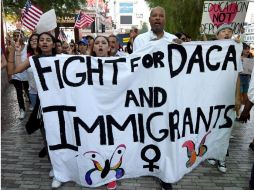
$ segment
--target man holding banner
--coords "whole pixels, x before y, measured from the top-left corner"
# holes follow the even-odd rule
[[[233,35],[233,29],[231,25],[227,24],[223,24],[217,28],[216,37],[218,40],[231,39]],[[240,93],[240,80],[238,75],[237,79],[236,88],[236,104],[235,102],[236,115],[238,116],[239,111],[241,106]],[[218,160],[218,170],[223,173],[226,173],[227,169],[226,164],[226,155],[220,160]],[[217,161],[214,159],[208,159],[208,161],[211,165],[215,165]],[[239,43],[241,41],[238,39],[234,40]],[[243,68],[239,69],[242,70],[242,69]]]

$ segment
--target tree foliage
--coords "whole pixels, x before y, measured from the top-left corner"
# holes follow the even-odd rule
[[[37,6],[42,9],[43,12],[49,11],[51,9],[55,9],[56,15],[60,17],[65,16],[70,16],[74,14],[75,12],[75,10],[79,9],[85,6],[86,4],[86,0],[31,0],[31,2],[32,4]],[[16,14],[21,15],[21,10],[24,6],[26,2],[26,0],[3,0],[5,14]]]
[[[204,0],[148,0],[148,3],[150,7],[160,6],[164,8],[166,12],[166,31],[171,32],[169,33],[183,32],[189,35],[194,39],[196,39],[199,34],[199,30],[201,22],[202,17],[202,13]]]
[[[140,34],[144,33],[148,31],[148,27],[146,22],[145,21],[142,25],[142,27],[140,31],[139,30],[139,34]]]

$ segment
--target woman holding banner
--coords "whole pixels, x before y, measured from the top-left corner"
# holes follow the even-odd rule
[[[231,25],[227,24],[223,24],[217,29],[216,36],[217,40],[232,39],[233,33],[233,29]],[[217,166],[219,171],[223,173],[226,173],[227,169],[226,162],[226,156],[228,155],[228,151],[227,150],[227,155],[223,156],[224,157],[220,160],[210,159],[208,159],[209,164],[213,165],[218,164]],[[241,104],[240,97],[240,82],[239,75],[238,75],[236,83],[236,89],[235,102],[235,106],[236,116],[239,116],[239,112]],[[237,39],[233,39],[238,43],[240,43],[240,39],[239,38],[235,38]],[[242,70],[242,68],[238,69],[241,70]]]
[[[92,49],[92,56],[99,57],[109,57],[110,52],[109,39],[104,36],[98,36],[94,39],[94,43]],[[113,181],[107,184],[107,189],[111,190],[116,189],[117,185],[116,181]]]
[[[49,33],[48,32],[44,32],[38,35],[38,47],[37,49],[38,55],[45,56],[52,56],[56,55],[55,42],[56,42],[54,37]],[[13,74],[22,72],[31,66],[28,58],[22,63],[21,63],[17,65],[14,64],[15,54],[15,50],[14,43],[12,43],[9,47],[9,56],[7,68],[8,74]],[[54,177],[53,179],[52,184],[52,188],[57,188],[61,186],[62,182],[56,179],[54,176],[53,171],[52,169],[50,172],[50,177]],[[44,136],[44,138],[46,142],[46,138]]]

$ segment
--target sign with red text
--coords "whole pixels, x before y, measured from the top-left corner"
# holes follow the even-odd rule
[[[30,61],[36,82],[41,105],[50,159],[53,167],[55,178],[62,182],[73,181],[83,186],[90,187],[97,187],[112,181],[143,176],[154,176],[166,182],[173,183],[181,179],[185,174],[190,172],[203,161],[208,158],[222,159],[226,156],[232,125],[235,118],[234,108],[236,83],[238,72],[242,70],[240,57],[243,47],[232,40],[182,43],[182,45],[170,44],[162,39],[149,42],[144,48],[126,57],[94,57],[82,55],[60,55],[52,57],[30,57]]]
[[[203,12],[201,26],[201,32],[207,34],[215,34],[217,30],[217,28],[223,24],[230,24],[234,30],[234,34],[240,34],[240,31],[242,27],[243,29],[246,14],[248,7],[249,2],[247,1],[205,1],[203,7]]]

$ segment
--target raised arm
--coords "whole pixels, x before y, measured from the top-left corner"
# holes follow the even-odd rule
[[[15,49],[13,45],[12,45],[8,47],[9,51],[9,55],[8,58],[7,71],[9,75],[13,75],[13,74],[22,72],[26,70],[26,69],[30,67],[30,64],[28,59],[26,59],[22,64],[21,61],[21,55],[22,54],[18,53],[15,55]],[[15,57],[16,55],[16,58],[17,64],[15,64]]]

